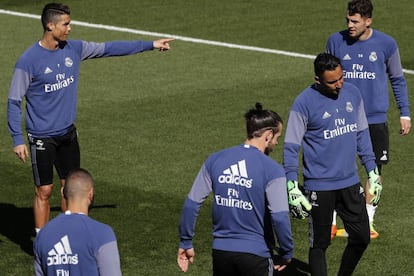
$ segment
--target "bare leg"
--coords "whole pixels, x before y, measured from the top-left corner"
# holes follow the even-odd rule
[[[44,185],[35,187],[35,194],[34,203],[33,207],[34,213],[35,228],[41,229],[49,220],[50,214],[50,207],[49,200],[53,188],[53,184],[47,184],[49,185]]]
[[[61,210],[62,212],[66,212],[67,211],[67,207],[66,200],[63,195],[63,190],[65,183],[65,179],[61,179],[61,187],[62,191],[61,196]]]

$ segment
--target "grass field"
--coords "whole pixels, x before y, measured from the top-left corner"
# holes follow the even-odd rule
[[[178,239],[177,228],[183,202],[202,163],[211,152],[243,142],[244,136],[242,114],[257,101],[280,113],[285,120],[292,102],[298,93],[313,81],[312,59],[175,40],[169,52],[147,52],[135,56],[84,61],[81,71],[77,125],[79,132],[82,166],[91,171],[97,183],[95,206],[90,216],[111,225],[117,235],[124,275],[181,275],[175,262]],[[328,35],[345,27],[345,1],[321,0],[284,1],[276,0],[208,0],[183,1],[143,0],[102,1],[97,0],[64,2],[71,6],[73,20],[228,43],[279,50],[314,56],[323,50]],[[12,142],[7,130],[6,110],[7,96],[14,65],[21,53],[41,36],[40,20],[0,13],[0,82],[2,89],[0,100],[0,221],[0,275],[32,275],[31,243],[33,186],[30,165],[20,163],[12,152]],[[414,191],[411,187],[414,173],[410,168],[414,146],[412,135],[402,138],[398,134],[398,112],[392,100],[389,116],[391,135],[391,163],[384,168],[384,194],[375,220],[381,237],[371,242],[354,275],[414,275],[410,261],[414,255],[414,241],[409,232],[413,223],[410,200],[414,197]],[[403,66],[407,71],[406,77],[411,92],[414,87],[414,53],[412,49],[414,5],[408,0],[394,1],[374,0],[374,27],[393,35],[399,43]],[[210,200],[203,207],[198,219],[195,240],[196,260],[187,275],[211,275],[211,237]],[[70,38],[97,41],[143,39],[152,40],[158,37],[74,25]],[[307,251],[307,225],[305,221],[292,221],[295,244],[295,266],[280,275],[306,275]],[[32,14],[39,14],[46,1],[1,0],[0,9]],[[346,240],[335,239],[328,250],[329,275],[335,276]],[[58,188],[52,198],[52,217],[59,213]],[[280,145],[272,156],[281,162],[282,149]]]

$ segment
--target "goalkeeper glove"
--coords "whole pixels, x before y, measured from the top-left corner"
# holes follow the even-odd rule
[[[370,195],[374,196],[373,197],[370,202],[371,203],[375,206],[378,205],[380,199],[382,188],[381,178],[378,172],[377,166],[376,168],[368,173],[369,179],[369,184],[370,186],[368,191]]]
[[[311,205],[304,195],[303,195],[298,186],[298,182],[296,181],[289,180],[287,183],[288,193],[288,199],[290,212],[294,218],[303,219],[305,219],[309,214],[308,212],[310,211],[312,207]]]

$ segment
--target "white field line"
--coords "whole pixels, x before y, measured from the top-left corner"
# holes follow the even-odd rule
[[[137,34],[141,35],[157,37],[170,37],[175,39],[194,43],[210,45],[252,51],[275,54],[281,55],[301,58],[314,59],[316,55],[310,55],[286,51],[273,49],[250,46],[229,43],[207,40],[176,35],[161,33],[138,30],[133,29],[100,24],[96,24],[85,22],[73,20],[72,19],[71,24],[76,25],[92,28],[109,30],[114,31]],[[40,16],[31,14],[23,13],[0,9],[0,14],[4,14],[16,16],[20,17],[24,17],[36,19],[40,19]],[[404,73],[414,75],[414,70],[403,69]]]

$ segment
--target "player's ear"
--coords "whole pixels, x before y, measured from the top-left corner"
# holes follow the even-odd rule
[[[61,188],[61,196],[66,199],[66,197],[65,193],[66,193],[65,189],[65,185],[64,184]]]
[[[46,27],[46,31],[50,31],[48,32],[52,31],[53,24],[54,23],[50,22],[48,23],[47,23]]]
[[[316,83],[319,84],[320,84],[320,78],[317,76],[314,77]]]

